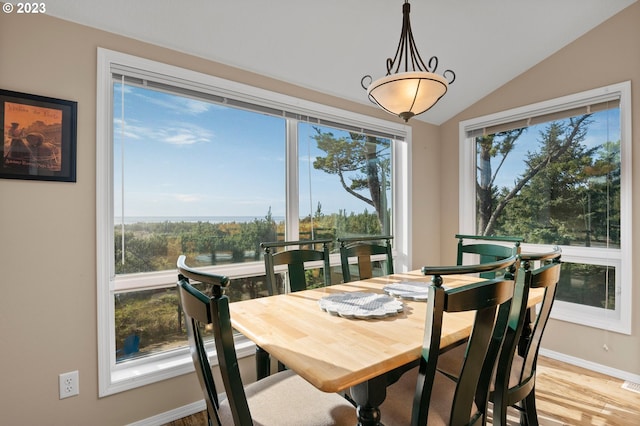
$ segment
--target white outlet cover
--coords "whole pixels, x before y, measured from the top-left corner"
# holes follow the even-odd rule
[[[64,373],[59,375],[59,398],[61,399],[77,395],[79,394],[79,375],[78,371],[71,371],[73,372]]]

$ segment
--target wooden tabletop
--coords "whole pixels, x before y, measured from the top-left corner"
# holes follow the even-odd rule
[[[383,293],[383,286],[394,282],[407,281],[430,282],[430,277],[423,276],[420,270],[322,288],[237,302],[230,304],[232,325],[237,330],[319,389],[326,392],[339,392],[420,358],[423,339],[427,303],[418,301],[404,300],[404,310],[397,315],[381,319],[349,319],[329,314],[318,307],[318,299],[331,294],[354,291]],[[474,313],[463,313],[445,314],[441,348],[469,337]],[[454,287],[481,280],[467,275],[444,276],[444,287]],[[530,305],[538,303],[542,293],[536,292],[530,299]]]

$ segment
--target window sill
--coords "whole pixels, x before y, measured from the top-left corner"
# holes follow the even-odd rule
[[[111,378],[109,386],[101,392],[100,397],[111,395],[193,372],[194,368],[189,350],[186,346],[172,351],[125,362],[112,369]],[[235,339],[238,359],[255,356],[255,344],[243,336],[239,335]],[[211,346],[208,351],[212,367],[218,365],[217,355]]]

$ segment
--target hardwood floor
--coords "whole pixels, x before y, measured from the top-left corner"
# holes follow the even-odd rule
[[[173,421],[162,426],[207,426],[207,418],[206,413],[207,412],[203,411],[187,417]]]
[[[623,380],[617,379],[540,356],[536,382],[536,400],[541,425],[547,426],[566,425],[592,425],[625,426],[640,425],[640,393],[627,390],[622,388]]]
[[[575,426],[584,425],[605,426],[633,426],[640,425],[640,393],[621,388],[624,381],[540,356],[536,384],[536,396],[540,426],[558,426],[562,425]],[[163,426],[206,426],[206,415],[202,412],[169,423]],[[518,425],[517,413],[514,409],[510,416],[510,425]]]

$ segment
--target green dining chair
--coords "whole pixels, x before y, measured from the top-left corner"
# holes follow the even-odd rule
[[[532,426],[538,424],[535,396],[535,376],[538,354],[543,333],[550,314],[560,276],[561,266],[560,262],[561,250],[555,246],[551,251],[540,253],[520,253],[520,270],[517,276],[516,290],[509,315],[510,319],[504,338],[494,336],[492,347],[500,347],[500,354],[494,378],[491,385],[490,400],[493,404],[493,425],[507,425],[507,408],[512,407],[520,411],[521,423]],[[453,378],[463,362],[464,351],[460,348],[455,348],[440,357],[438,369]],[[530,289],[544,288],[543,299],[537,309],[527,307]]]
[[[538,426],[538,419],[535,398],[535,383],[537,359],[542,338],[555,298],[557,286],[560,280],[561,266],[560,260],[561,252],[559,247],[550,252],[538,254],[521,254],[521,263],[524,274],[520,274],[523,278],[516,288],[519,293],[514,299],[514,304],[511,311],[509,326],[502,346],[490,399],[493,404],[493,425],[507,425],[507,408],[512,407],[520,411],[521,423],[531,426]],[[544,294],[536,316],[535,309],[527,308],[528,291],[539,288],[544,289]],[[536,269],[531,269],[536,261],[543,265]]]
[[[341,264],[343,276],[343,281],[346,283],[352,281],[352,273],[350,260],[355,258],[358,272],[358,279],[365,279],[372,278],[374,275],[372,256],[379,255],[384,255],[386,256],[382,270],[382,275],[389,275],[394,273],[393,260],[391,242],[394,236],[371,236],[340,238],[337,240],[340,245]]]
[[[454,238],[458,239],[456,264],[461,265],[468,263],[482,263],[491,262],[509,257],[520,252],[520,244],[525,240],[521,237],[505,236],[488,236],[474,235],[456,234]],[[479,275],[484,278],[495,278],[495,273],[491,272],[486,272]],[[513,246],[507,246],[496,243],[505,242],[513,243]],[[468,255],[475,256],[471,262],[466,262]]]
[[[330,239],[315,239],[317,240],[262,242],[261,246],[264,251],[264,257],[267,286],[270,296],[284,292],[294,292],[307,289],[309,285],[307,274],[307,266],[309,262],[322,261],[323,286],[331,286],[331,276],[329,259],[329,244],[333,241]],[[278,285],[276,278],[278,266],[286,266],[288,285],[284,283],[282,287]],[[289,248],[285,250],[276,251],[276,249]],[[319,245],[322,249],[316,249]]]
[[[500,349],[491,348],[492,336],[504,336],[515,287],[515,277],[507,279],[504,275],[500,278],[448,289],[443,286],[443,275],[485,272],[496,270],[517,269],[519,260],[516,255],[500,261],[476,265],[458,265],[450,267],[423,268],[424,274],[433,275],[428,297],[424,339],[418,367],[407,372],[387,389],[387,397],[380,407],[382,423],[388,426],[403,425],[421,426],[429,424],[460,425],[485,424],[488,412],[488,399],[491,376]],[[473,326],[463,353],[464,361],[455,381],[437,369],[438,359],[442,351],[440,339],[444,314],[475,311]]]
[[[268,291],[270,295],[304,290],[313,285],[308,278],[313,274],[306,266],[311,262],[322,262],[322,285],[327,286],[331,285],[331,273],[330,268],[329,245],[332,241],[331,239],[318,239],[314,240],[294,241],[261,242],[264,252],[265,272]],[[256,346],[256,367],[257,377],[261,379],[270,375],[270,355],[263,348]],[[276,277],[280,272],[276,268],[285,266],[281,271],[287,273],[286,278],[279,281]],[[283,371],[286,367],[278,360],[278,371]],[[321,249],[316,248],[320,245]]]
[[[344,425],[354,426],[357,420],[354,406],[340,395],[321,391],[291,371],[284,371],[245,386],[241,378],[230,317],[229,300],[223,290],[230,284],[227,277],[207,273],[188,267],[185,263],[185,256],[180,256],[177,263],[179,273],[177,286],[186,326],[188,339],[195,370],[205,398],[209,426],[228,425],[244,426],[257,425],[314,425],[321,426]],[[220,399],[203,337],[205,327],[212,330],[213,340],[226,399]],[[212,295],[207,295],[192,285],[191,281],[211,286]]]

